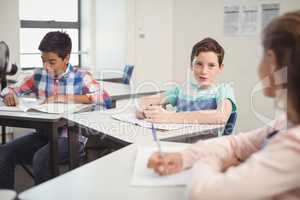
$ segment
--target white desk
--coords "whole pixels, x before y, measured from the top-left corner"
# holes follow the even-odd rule
[[[136,145],[131,145],[94,161],[56,178],[23,192],[19,195],[19,199],[24,200],[51,200],[55,199],[57,200],[64,199],[80,200],[84,199],[95,200],[103,199],[104,200],[125,199],[136,200],[182,200],[186,199],[185,192],[185,187],[176,187],[172,186],[166,187],[136,187],[130,186],[135,161],[136,149]],[[166,143],[162,143],[162,145],[185,145],[187,144]]]
[[[104,88],[110,95],[113,101],[124,99],[134,98],[143,95],[150,95],[158,93],[162,91],[161,88],[157,87],[155,87],[152,85],[145,85],[147,84],[142,85],[138,85],[130,84],[130,85],[119,83],[103,81],[99,81],[101,88]]]
[[[98,134],[103,137],[107,137],[111,139],[119,144],[123,145],[127,145],[133,143],[141,143],[148,142],[153,140],[152,136],[151,129],[142,127],[132,124],[113,119],[110,115],[116,114],[122,112],[133,112],[134,108],[133,107],[134,98],[130,100],[126,101],[121,106],[116,108],[103,111],[97,111],[82,113],[75,114],[67,116],[67,118],[70,122],[74,122],[78,126],[87,134]],[[224,125],[217,124],[213,125],[195,125],[181,129],[169,131],[157,131],[157,135],[159,139],[163,140],[172,141],[183,141],[187,138],[198,136],[205,136],[214,134],[215,136],[219,131],[223,131]]]
[[[17,194],[16,192],[12,190],[0,189],[0,199],[3,200],[12,200],[16,199],[17,195]]]
[[[51,169],[53,177],[59,175],[58,160],[58,130],[59,128],[67,125],[67,120],[62,117],[62,115],[56,114],[49,114],[34,112],[10,112],[0,111],[0,125],[3,126],[17,127],[28,128],[42,129],[49,137],[50,147],[50,154]],[[73,146],[70,142],[74,140],[74,134],[68,133],[69,139],[70,148],[73,148],[74,144]],[[71,161],[76,160],[75,157],[73,160],[73,151],[70,152]],[[73,163],[71,162],[70,168],[73,168]]]

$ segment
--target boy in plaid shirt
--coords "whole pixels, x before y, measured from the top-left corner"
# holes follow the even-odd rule
[[[44,68],[36,70],[33,75],[25,79],[14,87],[5,88],[1,94],[4,98],[4,103],[9,106],[15,106],[19,103],[17,97],[25,93],[32,92],[37,98],[42,99],[46,102],[61,102],[65,103],[69,102],[78,103],[101,103],[106,107],[111,107],[111,100],[109,94],[100,88],[99,83],[95,80],[89,72],[78,69],[72,66],[69,62],[72,44],[70,37],[65,33],[57,31],[47,33],[40,43],[39,47]],[[14,185],[14,169],[16,164],[32,164],[36,184],[46,181],[50,178],[49,156],[49,142],[46,136],[41,133],[37,134],[29,134],[19,138],[7,144],[0,146],[0,188],[8,188],[13,189]],[[61,134],[58,143],[60,160],[66,160],[68,157],[68,150],[67,129],[65,128],[59,133]],[[80,149],[80,153],[84,153],[83,149],[87,138],[79,137]]]

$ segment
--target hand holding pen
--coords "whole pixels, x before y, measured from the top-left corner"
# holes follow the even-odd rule
[[[181,154],[177,152],[175,153],[164,153],[163,158],[158,152],[154,152],[149,158],[147,167],[152,169],[157,173],[162,176],[177,173],[183,170],[183,165],[182,158]]]
[[[153,122],[152,124],[152,133],[154,141],[157,143],[158,148],[158,152],[152,154],[149,158],[147,168],[151,168],[159,174],[162,175],[167,175],[177,173],[181,171],[182,171],[183,162],[182,161],[182,157],[180,153],[170,153],[162,154],[161,147],[159,141],[157,137],[156,130],[153,125]]]

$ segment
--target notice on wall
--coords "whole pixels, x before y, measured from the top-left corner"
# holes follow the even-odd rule
[[[243,5],[240,14],[240,35],[244,35],[248,36],[255,35],[258,33],[258,25],[257,27],[258,21],[258,6],[254,5],[255,6],[247,6]]]
[[[224,0],[224,35],[228,37],[243,36],[254,36],[258,35],[265,26],[275,17],[279,15],[280,4],[279,4],[278,0],[271,0],[265,1],[259,0],[255,1],[241,0]]]
[[[271,20],[279,15],[279,3],[271,3],[269,4],[262,4],[261,7],[261,25],[263,29],[267,24],[271,22]]]
[[[239,31],[239,6],[233,6],[227,5],[229,6],[224,7],[224,33],[226,33],[226,35],[233,36],[238,35]]]

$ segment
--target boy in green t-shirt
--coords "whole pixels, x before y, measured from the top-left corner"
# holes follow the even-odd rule
[[[231,114],[236,112],[236,106],[233,89],[230,85],[225,83],[217,84],[216,80],[219,74],[221,74],[224,68],[223,61],[224,51],[218,42],[211,38],[206,38],[195,44],[192,50],[191,57],[191,68],[195,82],[191,82],[181,88],[177,86],[161,94],[140,98],[139,105],[136,114],[139,119],[145,119],[151,122],[164,123],[191,123],[214,124],[220,123],[223,124],[227,123]],[[164,107],[166,104],[170,104],[176,107],[176,112],[167,111]]]

